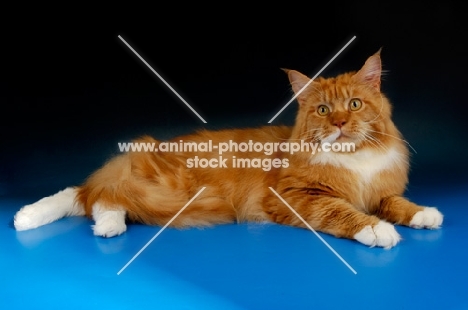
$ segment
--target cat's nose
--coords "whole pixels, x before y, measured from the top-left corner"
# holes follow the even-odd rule
[[[343,127],[346,123],[346,120],[344,119],[337,119],[339,120],[334,120],[333,123],[333,125],[338,127],[339,128]]]

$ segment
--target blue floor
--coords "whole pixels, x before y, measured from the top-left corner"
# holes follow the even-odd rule
[[[95,238],[89,226],[93,223],[85,218],[68,218],[30,231],[16,232],[12,225],[13,215],[23,204],[33,202],[28,200],[0,200],[0,233],[2,244],[0,255],[0,302],[2,309],[273,309],[366,309],[370,307],[380,309],[468,309],[468,243],[467,238],[468,216],[468,186],[456,188],[419,188],[409,191],[408,196],[418,203],[439,207],[446,217],[441,230],[415,230],[403,227],[397,227],[404,239],[398,246],[390,250],[367,247],[352,241],[321,235],[358,273],[353,273],[312,233],[308,230],[269,224],[224,225],[211,228],[179,230],[168,228],[157,238],[118,276],[119,271],[161,228],[132,224],[124,235],[112,239]]]

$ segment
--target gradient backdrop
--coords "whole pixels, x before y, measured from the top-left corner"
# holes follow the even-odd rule
[[[0,197],[39,197],[51,194],[64,187],[82,182],[87,175],[118,151],[117,142],[128,141],[144,133],[163,139],[201,127],[220,128],[266,124],[292,96],[287,78],[280,68],[296,69],[312,77],[352,36],[357,38],[322,74],[328,76],[348,70],[358,70],[367,58],[382,47],[383,68],[387,71],[381,87],[394,104],[394,121],[418,154],[413,153],[410,190],[414,187],[423,188],[426,183],[466,186],[467,161],[466,52],[465,19],[462,8],[449,2],[434,4],[396,6],[362,2],[343,5],[309,12],[295,8],[305,15],[270,15],[265,12],[236,13],[229,8],[213,8],[213,12],[198,13],[160,10],[145,24],[134,24],[122,16],[129,28],[115,16],[108,20],[102,15],[99,22],[85,14],[75,20],[66,15],[58,19],[41,17],[18,19],[3,35],[3,59],[0,89],[1,114]],[[209,122],[204,124],[118,39],[119,34]],[[296,110],[295,101],[273,122],[291,124]],[[52,21],[52,26],[42,26]]]
[[[273,309],[378,307],[383,308],[467,309],[466,262],[468,258],[466,235],[467,220],[468,166],[467,85],[466,8],[448,1],[382,4],[378,1],[351,1],[324,6],[324,1],[296,2],[280,2],[280,14],[274,14],[271,2],[255,12],[255,4],[241,7],[225,2],[205,6],[199,2],[147,3],[141,6],[134,3],[113,4],[101,12],[85,3],[34,7],[21,1],[19,10],[3,7],[1,22],[0,113],[0,266],[0,303],[8,308],[52,308],[66,304],[66,308],[155,308]],[[382,47],[383,68],[387,71],[381,87],[394,104],[394,121],[414,149],[408,196],[421,204],[439,206],[446,216],[443,229],[432,231],[397,227],[406,241],[392,250],[372,249],[322,234],[359,272],[357,278],[337,262],[309,232],[275,225],[221,225],[212,229],[183,231],[169,228],[117,281],[115,273],[159,228],[135,224],[128,233],[116,238],[93,238],[86,218],[69,218],[36,230],[15,232],[12,222],[14,214],[21,205],[79,183],[119,150],[117,145],[147,133],[165,139],[200,128],[224,128],[265,125],[292,97],[287,78],[280,68],[295,69],[313,77],[353,35],[355,40],[322,74],[326,76],[360,68],[368,57]],[[209,122],[205,125],[118,39],[119,34]],[[294,101],[272,124],[292,124],[297,106]]]

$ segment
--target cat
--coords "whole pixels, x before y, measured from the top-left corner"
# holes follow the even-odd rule
[[[164,142],[145,136],[134,141],[162,148],[168,146],[168,142],[181,147],[170,152],[156,152],[130,151],[117,155],[96,171],[80,186],[69,187],[53,195],[21,208],[14,217],[14,226],[19,231],[35,228],[67,216],[88,216],[94,220],[93,231],[95,236],[112,237],[125,233],[128,222],[138,222],[150,225],[164,225],[170,221],[173,227],[203,226],[245,221],[262,222],[266,221],[305,228],[304,220],[315,230],[341,238],[352,239],[371,247],[392,248],[402,239],[393,224],[432,229],[440,228],[444,217],[436,208],[420,206],[402,197],[408,182],[409,154],[408,146],[391,119],[391,102],[381,91],[382,64],[379,51],[368,58],[358,71],[348,72],[330,78],[320,77],[312,81],[297,70],[285,70],[299,106],[294,126],[267,126],[243,129],[226,129],[215,131],[202,130]],[[220,150],[184,150],[182,146],[184,142],[196,143],[207,148],[207,142],[218,147],[228,145],[232,148],[220,154]],[[244,146],[275,146],[274,150],[268,152],[244,151],[238,149],[243,142]],[[311,149],[295,152],[284,147],[292,144],[318,146],[313,153]],[[353,151],[343,152],[335,151],[341,144],[354,146]],[[178,215],[174,217],[202,188],[206,189]],[[293,213],[280,197],[298,213]]]

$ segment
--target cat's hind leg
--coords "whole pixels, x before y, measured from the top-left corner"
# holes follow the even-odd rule
[[[126,231],[127,227],[125,222],[126,220],[126,211],[120,207],[108,208],[96,201],[92,208],[92,216],[95,222],[95,223],[92,227],[95,236],[110,237],[119,235]]]
[[[15,229],[19,231],[31,229],[47,224],[51,223],[61,218],[71,216],[85,216],[85,211],[83,205],[76,201],[77,188],[69,187],[51,196],[42,199],[32,204],[24,206],[18,211],[14,217],[14,223]]]

